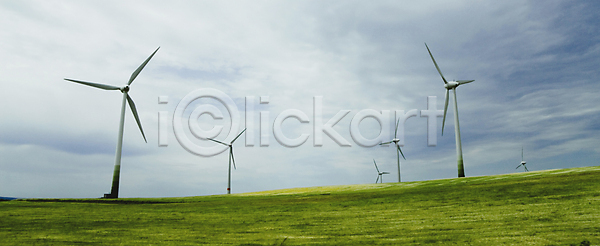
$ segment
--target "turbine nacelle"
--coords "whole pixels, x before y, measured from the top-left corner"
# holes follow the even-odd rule
[[[469,83],[475,81],[473,80],[454,80],[452,81],[447,81],[444,86],[447,90],[450,90],[455,88],[462,84],[464,84]]]
[[[446,83],[445,82],[444,87],[448,90],[453,89],[459,86],[460,84],[458,82],[454,81],[450,81]]]
[[[129,92],[130,88],[127,84],[126,86],[125,86],[121,88],[118,89],[123,93],[125,93]]]

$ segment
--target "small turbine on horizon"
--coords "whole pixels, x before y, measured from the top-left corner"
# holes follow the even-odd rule
[[[521,166],[523,166],[525,170],[525,171],[529,171],[526,166],[526,161],[524,161],[523,154],[523,146],[522,149],[522,159],[521,163],[515,168],[517,169]]]
[[[398,177],[398,182],[401,182],[401,173],[400,161],[399,156],[402,155],[402,156],[406,161],[406,159],[402,152],[398,142],[401,140],[397,138],[397,134],[399,122],[400,119],[398,119],[396,123],[395,129],[395,133],[394,138],[390,141],[378,144],[381,145],[386,145],[392,143],[394,143],[396,147],[397,157]]]
[[[442,136],[443,132],[448,105],[449,95],[449,91],[452,90],[454,95],[454,115],[455,131],[456,149],[457,155],[458,177],[465,177],[464,171],[464,167],[461,142],[458,112],[456,93],[456,88],[460,85],[470,83],[475,80],[459,80],[447,81],[443,75],[435,60],[426,43],[425,42],[426,47],[433,62],[445,85],[443,86],[446,88],[445,101],[443,120],[442,127]]]
[[[391,174],[388,172],[382,172],[379,170],[377,165],[376,164],[375,160],[373,159],[374,164],[378,173],[378,175],[377,179],[375,183],[377,183],[379,180],[381,184],[382,182],[383,184],[383,180],[382,178],[383,174]]]
[[[215,142],[229,147],[229,162],[228,181],[227,194],[230,194],[231,190],[230,191],[231,181],[231,165],[233,160],[233,165],[234,169],[236,169],[233,151],[233,144],[246,130],[246,128],[238,134],[229,144],[210,138],[207,139]]]
[[[77,80],[64,78],[64,80],[86,85],[105,90],[119,90],[123,94],[121,110],[119,130],[115,158],[115,163],[111,191],[109,194],[104,194],[104,198],[118,198],[120,174],[121,156],[122,152],[123,132],[125,112],[125,104],[128,103],[139,128],[146,143],[147,142],[134,102],[128,94],[132,83],[160,47],[158,47],[131,75],[127,85],[120,87]]]

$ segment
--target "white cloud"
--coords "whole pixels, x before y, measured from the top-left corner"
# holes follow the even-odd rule
[[[227,153],[208,158],[192,155],[179,146],[171,130],[167,149],[158,147],[158,111],[173,112],[179,101],[188,93],[199,88],[215,88],[229,95],[243,111],[245,96],[256,96],[256,122],[260,111],[270,111],[270,122],[285,109],[297,109],[309,115],[310,124],[286,123],[284,132],[293,136],[308,132],[312,136],[299,148],[283,148],[271,135],[269,147],[259,147],[258,122],[255,131],[256,147],[245,147],[242,140],[235,144],[238,169],[233,172],[233,191],[237,192],[308,186],[373,182],[376,175],[372,163],[373,157],[391,174],[385,177],[386,181],[396,181],[395,153],[392,148],[362,148],[352,141],[349,131],[351,118],[361,109],[390,110],[426,109],[426,96],[437,96],[438,109],[443,107],[444,88],[423,44],[427,42],[447,79],[476,79],[474,83],[462,86],[457,90],[467,176],[510,172],[522,144],[531,160],[549,162],[536,167],[595,165],[599,108],[595,84],[598,47],[596,32],[583,32],[598,29],[592,3],[579,3],[567,8],[561,3],[547,3],[543,6],[524,1],[505,1],[496,3],[431,1],[424,3],[380,2],[375,3],[304,1],[289,3],[263,2],[89,2],[61,3],[42,1],[1,3],[0,8],[0,55],[0,82],[5,89],[0,91],[3,102],[0,135],[0,178],[0,195],[24,197],[97,197],[109,191],[119,118],[120,94],[64,81],[64,77],[122,86],[142,61],[157,47],[162,47],[133,84],[130,95],[135,101],[149,144],[144,143],[128,108],[126,114],[121,195],[129,197],[148,196],[186,196],[224,193],[227,179]],[[438,147],[427,147],[426,118],[412,118],[407,121],[402,172],[403,181],[456,177],[452,108],[449,109],[445,137],[438,136]],[[352,110],[334,129],[354,146],[340,147],[325,135],[324,147],[313,147],[313,96],[323,96],[323,118],[325,122],[340,110]],[[361,127],[365,136],[375,137],[379,130],[373,122],[365,121]],[[550,160],[580,155],[578,164]],[[157,96],[170,96],[168,105],[158,104]],[[270,96],[269,105],[258,104],[259,96]],[[94,164],[89,168],[72,168],[89,162]],[[78,190],[68,189],[75,182]]]

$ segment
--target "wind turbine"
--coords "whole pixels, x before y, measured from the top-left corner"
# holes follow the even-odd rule
[[[400,165],[400,161],[399,156],[402,155],[402,157],[406,160],[405,156],[404,156],[398,143],[400,141],[397,137],[397,134],[399,122],[400,119],[398,119],[396,123],[396,126],[394,138],[391,141],[382,143],[378,144],[380,145],[385,145],[389,144],[393,142],[395,144],[397,152],[397,157],[398,175],[398,182],[401,182],[401,178],[400,169],[401,171]]]
[[[521,163],[515,168],[517,169],[521,166],[523,166],[525,170],[525,171],[529,171],[528,170],[526,166],[526,161],[524,161],[523,156],[523,146],[522,148],[522,159]]]
[[[388,172],[381,172],[378,168],[374,159],[373,159],[376,169],[378,173],[378,177],[376,181],[376,184],[381,178],[381,183],[383,183],[382,175],[385,174],[391,174]]]
[[[119,90],[123,94],[122,101],[119,130],[115,158],[115,163],[111,191],[109,194],[104,194],[104,198],[118,198],[121,158],[122,151],[123,133],[125,110],[125,103],[127,101],[139,128],[146,143],[147,143],[137,111],[134,102],[128,94],[132,83],[160,47],[158,47],[131,75],[127,85],[120,87],[77,80],[64,78],[65,80],[98,88],[106,90]]]
[[[465,177],[464,170],[460,132],[458,113],[457,101],[456,94],[456,88],[460,85],[469,83],[475,80],[459,80],[447,81],[444,77],[442,73],[430,51],[426,43],[425,44],[427,49],[433,62],[445,85],[443,86],[446,88],[445,101],[443,121],[442,128],[442,136],[443,133],[448,104],[450,90],[452,90],[454,95],[454,115],[455,131],[456,149],[457,155],[458,177]]]
[[[233,151],[233,143],[245,132],[246,128],[238,134],[229,144],[210,138],[207,139],[210,140],[220,144],[222,144],[229,147],[229,162],[228,181],[227,194],[230,194],[231,190],[230,191],[231,179],[231,165],[233,160],[233,165],[234,169],[236,169]]]

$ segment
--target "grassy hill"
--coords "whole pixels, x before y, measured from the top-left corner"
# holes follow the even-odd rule
[[[188,244],[275,245],[372,245],[377,244],[398,245],[417,244],[500,245],[579,245],[587,240],[596,245],[600,244],[600,166],[491,176],[411,182],[302,188],[217,196],[147,199],[53,199],[0,201],[0,244],[86,244],[163,244],[184,245]]]

